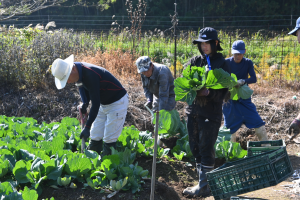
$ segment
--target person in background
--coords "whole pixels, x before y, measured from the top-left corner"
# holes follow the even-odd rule
[[[292,134],[292,132],[295,134],[299,134],[300,130],[300,113],[292,122],[289,127],[289,134]],[[293,30],[288,33],[289,35],[293,35],[297,37],[298,43],[300,43],[300,30],[299,32],[300,26],[300,17],[299,17],[296,22],[296,26]]]
[[[156,63],[152,63],[152,62],[148,56],[140,56],[136,61],[137,70],[141,75],[142,82],[145,96],[147,100],[145,105],[154,111],[165,109],[164,110],[170,111],[174,109],[176,104],[175,98],[174,85],[174,79],[169,68],[164,65]]]
[[[111,154],[111,147],[116,148],[116,142],[121,133],[124,124],[128,106],[128,94],[121,84],[110,72],[103,68],[89,63],[81,62],[74,62],[74,56],[72,55],[64,60],[59,58],[54,61],[51,68],[52,74],[55,78],[55,82],[57,89],[63,89],[67,83],[75,83],[77,87],[79,87],[81,98],[84,103],[79,106],[81,109],[83,114],[85,114],[90,101],[92,104],[86,124],[80,135],[80,138],[91,138],[89,145],[87,149],[96,151],[99,155],[103,149],[102,156]]]
[[[159,111],[163,109],[169,111],[173,110],[176,105],[174,87],[174,79],[169,68],[164,65],[156,63],[152,63],[152,62],[148,56],[140,56],[136,61],[137,70],[141,75],[142,83],[144,91],[145,96],[148,101],[144,104],[146,106],[154,111]],[[162,137],[160,135],[157,142],[159,146],[163,146],[163,142],[161,141]]]
[[[204,197],[210,195],[211,191],[208,185],[206,174],[214,169],[215,159],[215,154],[214,145],[217,139],[218,134],[222,119],[222,103],[228,91],[228,88],[218,89],[208,89],[204,87],[201,90],[197,91],[197,96],[193,103],[186,108],[186,112],[188,119],[187,124],[190,148],[195,158],[198,176],[200,177],[197,185],[193,187],[188,187],[182,193],[191,196],[199,196]],[[215,69],[220,68],[229,73],[230,73],[230,69],[225,60],[222,54],[217,52],[222,50],[218,36],[217,31],[209,26],[200,30],[198,38],[192,42],[199,48],[200,55],[192,58],[185,66],[196,66],[201,67],[206,66],[206,69]]]
[[[254,104],[251,101],[251,97],[247,99],[230,100],[223,105],[224,125],[226,128],[230,129],[231,137],[231,142],[236,142],[236,133],[243,123],[248,128],[255,128],[255,132],[257,136],[260,141],[266,141],[268,140],[264,122],[259,115]],[[227,64],[231,67],[231,72],[237,76],[238,84],[234,87],[240,87],[245,84],[249,84],[256,83],[257,81],[256,75],[252,61],[249,59],[244,57],[245,53],[246,53],[245,44],[242,40],[236,40],[232,45],[231,54],[232,52],[233,56],[226,59]]]

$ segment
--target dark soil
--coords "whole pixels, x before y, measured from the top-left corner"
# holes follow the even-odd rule
[[[41,196],[39,196],[39,199],[45,199],[53,196],[55,200],[64,200],[85,199],[89,199],[93,200],[98,199],[105,200],[107,196],[110,192],[108,189],[105,193],[104,190],[93,190],[89,187],[86,189],[82,189],[83,185],[78,183],[78,189],[64,188],[58,189],[54,189],[50,187],[48,188],[44,188]],[[151,191],[151,179],[145,180],[145,184],[143,184],[143,190],[138,193],[134,194],[130,192],[125,192],[121,191],[109,199],[116,200],[126,200],[130,199],[143,200],[149,200]],[[180,200],[180,199],[174,189],[170,187],[163,183],[157,181],[155,187],[154,199],[156,200],[169,199]]]
[[[78,112],[76,108],[80,101],[80,97],[75,86],[68,85],[64,90],[56,90],[56,88],[40,89],[29,88],[17,89],[12,89],[8,86],[0,87],[0,114],[8,116],[22,116],[36,118],[39,124],[44,121],[48,123],[59,121],[66,116],[73,117],[78,117]],[[255,86],[254,90],[255,92],[252,99],[255,104],[260,115],[266,123],[266,127],[269,139],[273,140],[284,139],[287,145],[287,149],[293,168],[300,169],[300,159],[297,154],[300,152],[300,140],[297,136],[291,137],[288,133],[288,128],[291,122],[299,114],[300,100],[292,100],[293,95],[300,96],[300,93],[295,92],[278,88],[263,87]],[[190,160],[178,161],[169,161],[164,158],[161,162],[157,163],[156,178],[157,180],[155,194],[155,199],[202,199],[197,197],[191,198],[182,195],[182,191],[187,187],[192,186],[197,183],[197,177],[194,162]],[[140,130],[148,130],[153,131],[150,114],[143,106],[145,100],[142,87],[140,82],[121,81],[128,92],[130,97],[130,103],[126,119],[125,126],[134,125]],[[103,194],[98,190],[94,191],[90,189],[83,190],[82,185],[78,184],[78,189],[62,189],[58,190],[51,188],[44,188],[43,192],[39,199],[53,197],[56,199],[103,199],[107,194]],[[146,180],[143,186],[143,190],[135,194],[128,192],[121,192],[110,199],[149,199],[150,195],[150,181]],[[254,129],[250,129],[243,127],[237,132],[237,139],[241,144],[244,149],[246,149],[247,141],[253,141],[257,140]],[[151,175],[152,165],[152,159],[140,157],[136,160],[144,169],[148,169]],[[184,113],[185,103],[178,102],[176,108],[182,117],[186,117]],[[172,147],[176,142],[176,138],[166,141],[166,147]],[[215,168],[223,164],[225,160],[216,160]],[[258,192],[256,197],[264,196]],[[187,162],[192,163],[191,167],[186,164]],[[213,199],[213,197],[209,197],[208,199]],[[276,196],[280,199],[280,196]]]

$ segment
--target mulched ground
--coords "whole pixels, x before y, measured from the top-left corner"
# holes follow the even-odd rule
[[[48,123],[58,121],[67,116],[72,117],[78,117],[78,112],[76,108],[81,99],[75,85],[69,85],[62,90],[57,90],[51,86],[46,89],[25,88],[21,89],[13,89],[7,85],[0,87],[0,114],[8,116],[22,116],[36,118],[40,124],[43,120]],[[288,133],[287,129],[292,120],[299,114],[300,100],[293,100],[292,97],[296,95],[300,97],[300,93],[286,89],[274,88],[265,85],[261,86],[255,85],[252,87],[255,91],[252,99],[256,106],[259,113],[265,122],[269,138],[273,140],[281,139],[285,139],[287,145],[287,149],[294,169],[300,169],[300,160],[297,155],[300,151],[300,140],[296,137],[292,138]],[[200,198],[188,198],[182,195],[182,190],[197,183],[197,179],[194,162],[189,160],[171,162],[163,159],[157,166],[155,199],[202,199]],[[150,121],[151,117],[149,112],[143,106],[145,99],[140,81],[123,81],[122,83],[128,92],[130,97],[130,103],[126,119],[125,126],[134,125],[140,130],[148,130],[153,131],[153,127]],[[107,194],[103,194],[98,190],[94,191],[90,189],[82,190],[82,186],[79,183],[77,189],[62,189],[58,190],[51,188],[44,188],[43,193],[39,199],[54,197],[56,199],[105,199]],[[146,180],[141,192],[134,194],[122,192],[110,199],[149,199],[150,195],[150,181]],[[245,150],[248,139],[254,142],[257,138],[253,129],[249,129],[242,127],[238,132],[237,139]],[[136,160],[144,169],[152,170],[152,159],[148,159],[141,157]],[[182,117],[185,117],[184,110],[185,104],[179,102],[176,107]],[[192,167],[187,167],[186,162],[192,163]],[[218,161],[218,165],[222,165],[223,161]]]

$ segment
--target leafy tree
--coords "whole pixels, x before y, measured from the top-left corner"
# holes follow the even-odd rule
[[[0,15],[0,19],[1,21],[9,19],[15,16],[16,15],[20,15],[29,14],[33,12],[63,3],[67,1],[68,0],[1,0]]]
[[[67,2],[69,0],[0,0],[0,21],[8,20],[9,19],[17,15],[21,15],[28,14],[47,8],[55,6],[59,6],[63,3]],[[98,2],[92,1],[87,2],[84,0],[77,0],[73,2],[71,6],[81,5],[84,6],[95,6],[101,9],[101,10],[105,10],[109,8],[109,4],[112,3],[116,2],[116,0],[98,0]]]

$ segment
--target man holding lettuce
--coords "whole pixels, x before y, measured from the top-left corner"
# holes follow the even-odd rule
[[[188,118],[187,125],[189,137],[189,142],[191,150],[196,161],[197,172],[199,177],[199,181],[197,185],[193,187],[187,187],[182,193],[191,196],[199,196],[204,197],[210,195],[210,189],[208,185],[206,174],[214,169],[215,159],[215,154],[214,145],[217,139],[218,134],[222,119],[222,103],[228,91],[228,88],[216,89],[208,89],[205,87],[197,91],[197,95],[194,101],[186,109],[187,116]],[[193,66],[201,67],[205,67],[207,71],[220,68],[229,73],[230,73],[230,69],[221,53],[216,52],[222,50],[218,36],[217,31],[209,26],[200,30],[199,33],[198,39],[194,40],[193,44],[197,45],[200,55],[192,58],[185,66],[189,67],[191,71]]]
[[[257,136],[260,141],[264,141],[268,140],[264,122],[259,115],[254,104],[251,101],[251,97],[247,99],[230,100],[223,105],[224,125],[230,130],[231,134],[231,141],[236,143],[236,133],[243,123],[248,128],[254,128]],[[252,61],[249,59],[244,57],[245,53],[246,53],[245,44],[242,40],[237,40],[232,44],[232,48],[231,53],[234,55],[231,57],[226,59],[227,64],[231,67],[231,72],[237,76],[238,84],[234,87],[240,87],[246,84],[251,84],[257,82],[256,75]]]

